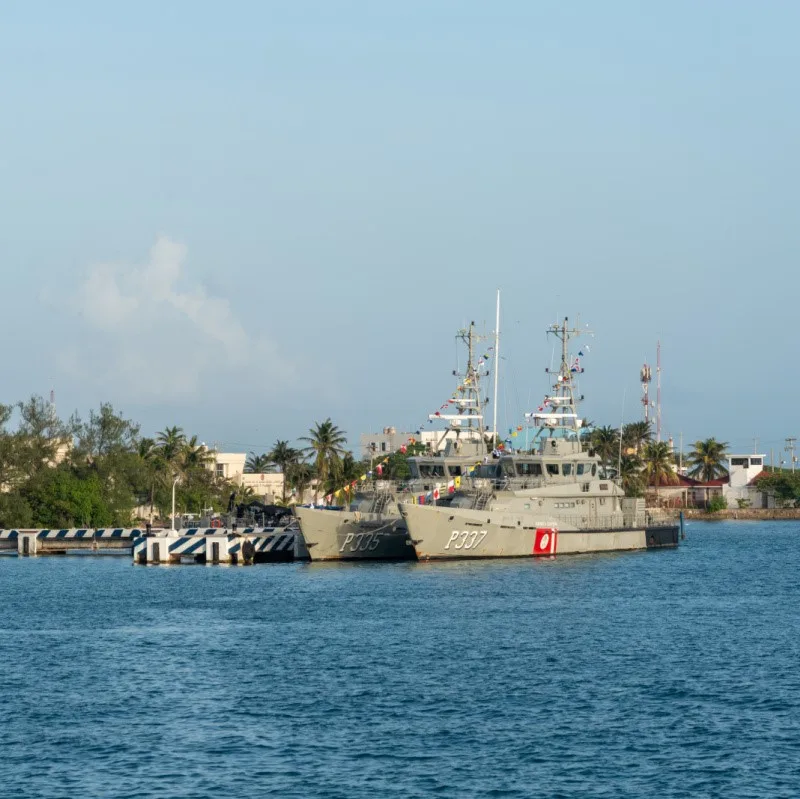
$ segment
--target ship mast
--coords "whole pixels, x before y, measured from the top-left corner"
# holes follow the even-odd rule
[[[584,398],[575,394],[575,378],[584,371],[578,358],[570,362],[569,343],[571,339],[592,331],[570,328],[568,318],[564,317],[563,322],[550,325],[545,331],[561,341],[561,363],[557,373],[547,367],[546,372],[555,378],[552,387],[552,393],[546,396],[538,411],[525,414],[527,420],[531,420],[537,428],[534,440],[547,431],[552,436],[560,435],[565,438],[573,435],[578,436],[582,423],[577,412],[577,404]]]
[[[476,334],[474,320],[468,328],[458,330],[455,337],[466,344],[468,354],[465,372],[453,371],[454,376],[461,378],[458,387],[450,401],[457,413],[437,413],[429,415],[430,420],[444,420],[449,422],[449,430],[455,430],[458,437],[465,430],[464,421],[469,437],[475,437],[475,432],[483,443],[484,438],[483,405],[480,388],[480,378],[489,375],[488,371],[481,371],[482,359],[475,364],[475,346],[486,337]],[[446,437],[448,429],[442,433],[442,440]]]

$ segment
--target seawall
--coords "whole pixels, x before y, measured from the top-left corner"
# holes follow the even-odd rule
[[[684,515],[686,519],[708,521],[739,520],[800,520],[800,508],[776,509],[759,509],[747,508],[745,509],[727,509],[711,513],[700,509],[684,509]]]

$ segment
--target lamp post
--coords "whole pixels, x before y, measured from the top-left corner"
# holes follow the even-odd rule
[[[178,476],[173,480],[172,489],[172,500],[171,523],[171,529],[174,533],[175,529],[175,510],[176,490],[176,486],[179,481]]]

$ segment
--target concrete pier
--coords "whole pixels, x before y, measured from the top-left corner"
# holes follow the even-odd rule
[[[134,564],[176,564],[190,562],[212,564],[242,564],[302,559],[302,547],[300,557],[296,558],[297,547],[296,538],[301,536],[299,530],[283,528],[250,528],[240,531],[223,528],[210,528],[175,531],[161,531],[157,534],[140,538],[133,542],[132,552]]]
[[[147,531],[141,528],[90,529],[86,528],[59,529],[24,529],[0,530],[0,550],[23,556],[35,556],[83,551],[116,550],[122,555],[132,555],[135,564],[172,564],[191,562],[214,564],[236,564],[308,560],[308,553],[299,528],[247,528],[240,530],[229,528],[193,528],[175,531],[164,529]]]
[[[130,551],[133,541],[145,535],[145,530],[141,528],[73,528],[69,529],[0,529],[0,551],[16,551],[19,556],[28,556],[50,554],[62,554],[72,550],[119,550],[121,555]]]

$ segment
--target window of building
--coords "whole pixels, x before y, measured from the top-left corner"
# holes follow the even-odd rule
[[[756,466],[761,466],[762,464],[762,458],[751,458],[750,461],[751,465]]]
[[[745,457],[740,457],[736,458],[731,458],[731,466],[740,466],[747,467],[749,464],[749,459]]]
[[[225,476],[225,465],[221,463],[217,463],[215,466],[216,476],[220,478]]]
[[[387,447],[386,442],[381,442],[381,451],[384,452],[386,451]]]

